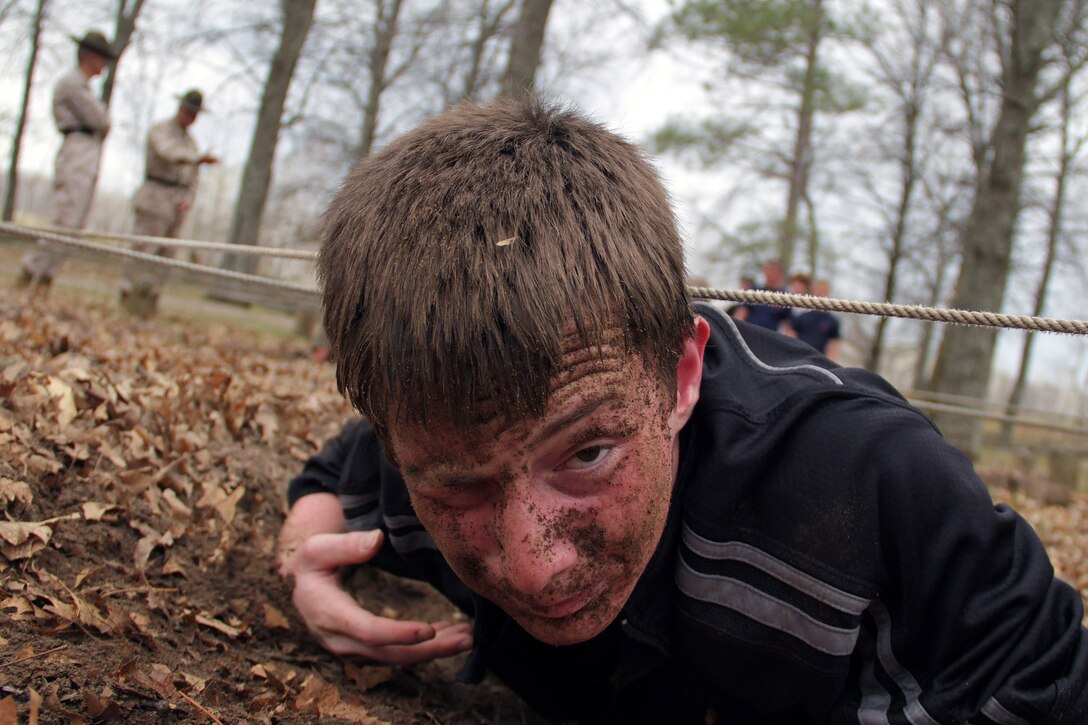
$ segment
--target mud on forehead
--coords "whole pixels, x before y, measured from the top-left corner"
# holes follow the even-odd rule
[[[457,426],[447,421],[434,421],[427,425],[406,424],[399,426],[392,437],[404,442],[422,434],[436,436],[449,445],[449,449],[439,449],[421,459],[413,460],[403,471],[412,476],[432,465],[446,463],[453,457],[465,456],[483,462],[485,452],[501,435],[509,434],[517,444],[526,441],[539,426],[576,409],[580,402],[611,399],[609,408],[612,412],[629,413],[640,416],[664,412],[645,408],[647,401],[654,399],[648,388],[661,385],[660,380],[650,369],[641,355],[628,349],[622,344],[571,345],[569,350],[565,349],[560,372],[553,381],[543,415],[512,419],[486,401],[475,411],[470,426]],[[613,339],[622,342],[622,335],[616,334]]]
[[[589,339],[571,323],[561,332],[561,358],[557,374],[549,381],[547,402],[544,411],[544,417],[554,413],[557,405],[574,392],[573,387],[587,378],[623,372],[625,376],[633,373],[628,368],[635,364],[641,371],[650,369],[647,361],[631,347],[623,331],[617,328],[610,328]],[[487,426],[501,422],[507,427],[516,425],[522,421],[505,418],[505,411],[499,410],[487,396],[479,398],[472,417],[473,424]],[[604,388],[603,378],[597,385]]]

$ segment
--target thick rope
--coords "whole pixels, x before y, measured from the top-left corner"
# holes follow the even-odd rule
[[[317,259],[314,251],[259,246],[255,245],[226,243],[115,233],[100,232],[91,230],[82,230],[42,225],[44,226],[23,228],[35,230],[34,236],[40,236],[40,231],[87,239],[89,238],[133,244],[138,243],[152,244],[164,247],[226,252],[234,254],[263,256],[309,260]]]
[[[1059,319],[1020,315],[1009,315],[991,312],[936,308],[923,306],[850,300],[775,292],[751,290],[720,290],[704,287],[688,287],[692,296],[698,298],[762,304],[779,306],[904,318],[973,326],[1014,329],[1081,335],[1088,335],[1088,321]]]
[[[0,222],[0,234],[6,233],[19,237],[42,239],[50,243],[77,249],[88,250],[138,261],[228,279],[233,281],[259,285],[311,296],[317,296],[317,289],[307,285],[207,266],[160,256],[77,239],[63,235],[8,223]]]
[[[851,300],[757,290],[727,290],[693,286],[688,288],[694,298],[759,304],[912,319],[980,327],[1014,329],[1088,336],[1088,322],[1082,321],[988,312],[938,308],[924,306]],[[243,282],[313,295],[318,291],[310,286],[191,263],[77,239],[68,235],[74,230],[65,230],[65,234],[7,222],[0,222],[0,233],[28,239],[42,239],[65,246],[89,250]],[[313,252],[277,249],[262,247],[125,235],[103,235],[92,232],[82,232],[88,236],[111,238],[160,244],[164,246],[182,246],[252,254],[310,259],[316,257]]]

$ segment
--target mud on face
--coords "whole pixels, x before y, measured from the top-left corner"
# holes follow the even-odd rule
[[[499,420],[466,432],[450,425],[394,430],[393,441],[416,511],[457,573],[472,588],[507,611],[535,637],[558,645],[586,640],[603,630],[620,612],[654,550],[664,528],[675,473],[676,434],[669,422],[674,400],[640,358],[618,345],[569,351],[543,416],[510,424]]]

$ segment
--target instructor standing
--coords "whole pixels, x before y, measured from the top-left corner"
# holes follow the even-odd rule
[[[134,234],[149,237],[175,238],[194,200],[200,165],[218,163],[217,157],[200,151],[188,130],[203,109],[203,94],[197,90],[189,90],[181,97],[176,115],[154,125],[150,131],[147,143],[145,181],[134,197]],[[167,275],[164,267],[130,263],[126,267],[121,293],[122,304],[129,313],[145,318],[153,316],[157,309],[159,296]],[[173,258],[176,248],[143,241],[135,246],[136,250]]]
[[[107,107],[90,91],[89,80],[102,72],[108,63],[116,60],[116,53],[101,31],[89,31],[81,38],[72,37],[77,44],[77,66],[60,78],[54,89],[53,110],[56,126],[63,135],[63,140],[55,160],[53,221],[56,226],[73,229],[83,229],[88,216],[96,182],[102,144],[111,127]],[[22,287],[33,283],[35,291],[46,292],[69,254],[65,251],[39,239],[37,247],[24,256],[18,282]]]

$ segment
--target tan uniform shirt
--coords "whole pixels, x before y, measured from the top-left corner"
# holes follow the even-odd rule
[[[193,203],[198,177],[199,161],[203,155],[186,129],[181,126],[176,117],[154,124],[148,135],[144,182],[134,197],[135,216],[133,230],[137,236],[177,238],[189,207]],[[167,280],[168,272],[167,268],[127,262],[123,271],[122,290],[127,293],[135,287],[144,286],[157,298]],[[134,250],[172,258],[176,252],[175,248],[150,242],[142,242],[134,245]]]
[[[55,223],[59,226],[81,229],[86,223],[97,178],[102,142],[111,125],[105,105],[91,92],[88,79],[78,65],[60,78],[54,89],[53,110],[57,127],[64,137],[55,161],[54,182]]]
[[[175,117],[155,124],[149,132],[146,155],[145,181],[135,196],[134,203],[137,213],[169,220],[180,224],[180,216],[177,211],[179,203],[184,202],[191,205],[198,177],[198,163],[203,155],[186,129],[182,128]]]
[[[97,178],[102,142],[110,127],[110,121],[106,107],[91,91],[88,79],[77,65],[60,78],[54,87],[53,112],[57,128],[64,136],[55,160],[54,175],[54,211],[53,222],[56,226],[79,229],[85,226],[89,213]],[[22,263],[25,270],[35,276],[55,277],[68,256],[67,249],[50,245],[39,239],[37,246],[25,255]]]
[[[72,130],[87,130],[97,135],[100,140],[110,128],[110,122],[106,106],[91,92],[88,80],[81,69],[77,66],[61,77],[55,86],[53,100],[53,113],[58,130],[63,133]]]

